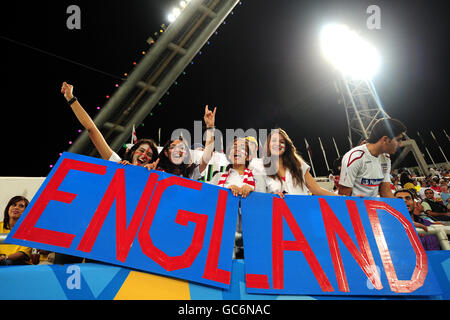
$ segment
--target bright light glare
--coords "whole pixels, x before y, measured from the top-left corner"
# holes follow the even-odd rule
[[[180,4],[180,5],[183,9],[186,5],[186,2],[185,1],[181,1]]]
[[[176,18],[174,14],[173,13],[169,13],[171,14],[168,14],[167,18],[170,23],[174,21],[175,21]]]
[[[172,11],[172,13],[176,16],[174,17],[178,17],[181,12],[182,11],[178,8],[174,8]]]
[[[176,8],[173,8],[171,13],[168,14],[167,18],[170,23],[174,22],[179,15],[180,15],[181,11],[179,8],[175,7]]]
[[[328,60],[340,71],[344,74],[348,75],[356,79],[369,79],[375,75],[379,67],[380,61],[378,53],[374,47],[359,37],[355,32],[350,30],[347,26],[341,25],[327,25],[322,29],[321,36],[321,44],[323,52]]]

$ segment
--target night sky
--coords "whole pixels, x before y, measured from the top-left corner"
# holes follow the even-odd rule
[[[329,165],[337,157],[331,138],[337,141],[341,154],[348,150],[346,117],[343,106],[337,103],[338,96],[334,88],[332,67],[321,56],[319,37],[321,27],[330,22],[345,23],[377,48],[382,58],[381,68],[373,80],[386,112],[407,124],[409,136],[417,139],[416,131],[420,131],[435,161],[442,163],[444,159],[430,134],[432,129],[443,149],[448,151],[450,143],[444,135],[443,128],[449,133],[448,91],[449,51],[448,39],[449,21],[444,1],[315,1],[289,0],[267,1],[243,0],[221,26],[202,51],[162,99],[161,103],[137,130],[137,136],[157,139],[158,128],[162,128],[162,144],[176,128],[193,129],[194,120],[202,120],[205,103],[217,108],[216,126],[224,132],[226,128],[259,129],[278,126],[286,130],[306,160],[305,137],[313,149],[313,161],[317,175],[326,175],[326,168],[318,140],[320,135],[326,149]],[[74,1],[30,1],[1,4],[0,18],[2,126],[0,127],[4,150],[2,154],[2,176],[46,176],[62,151],[68,150],[70,141],[75,141],[81,127],[60,92],[61,82],[66,81],[74,85],[74,94],[93,119],[97,113],[97,107],[106,104],[106,95],[113,95],[124,73],[132,73],[133,62],[142,59],[142,51],[148,51],[147,38],[159,30],[162,23],[167,23],[167,13],[179,2],[156,0],[108,1],[102,0]],[[66,8],[74,3],[81,8],[81,30],[68,30]],[[366,25],[368,6],[375,4],[381,8],[381,30],[369,30]]]

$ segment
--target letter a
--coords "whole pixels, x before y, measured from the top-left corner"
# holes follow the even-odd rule
[[[375,5],[370,5],[367,9],[366,11],[368,14],[373,13],[372,15],[367,18],[366,24],[368,29],[370,30],[377,29],[381,29],[381,11],[379,6]]]
[[[72,14],[73,15],[69,16],[66,22],[66,25],[69,30],[77,29],[81,29],[81,10],[79,6],[75,5],[69,5],[71,6],[67,7],[66,13],[68,14]]]
[[[331,285],[307,241],[284,200],[279,198],[274,197],[273,202],[272,240],[272,251],[273,285],[274,289],[284,289],[284,251],[302,251],[323,292],[334,291]],[[283,225],[282,220],[284,217],[290,228],[296,240],[294,241],[289,241],[283,240]]]

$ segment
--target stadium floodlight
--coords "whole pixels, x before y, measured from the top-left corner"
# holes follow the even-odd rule
[[[178,8],[178,7],[174,7],[176,8],[173,8],[171,13],[168,14],[167,18],[170,23],[174,22],[176,19],[181,13],[181,9]]]
[[[176,20],[176,16],[172,13],[168,14],[167,18],[170,23],[171,23]]]
[[[321,44],[322,50],[326,58],[343,74],[351,77],[354,79],[370,79],[375,75],[378,70],[380,62],[380,58],[375,48],[370,44],[359,37],[357,33],[351,30],[346,25],[330,24],[322,28],[321,35]]]
[[[181,11],[179,8],[175,7],[172,11],[172,14],[176,15],[174,16],[177,17],[180,15]]]

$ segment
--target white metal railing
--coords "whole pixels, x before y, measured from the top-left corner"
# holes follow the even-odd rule
[[[438,239],[442,250],[450,250],[450,246],[447,234],[450,234],[450,226],[442,225],[433,225],[431,226],[427,226],[428,231],[427,233],[424,229],[418,228],[416,228],[416,230],[419,234],[428,235],[435,235]]]

